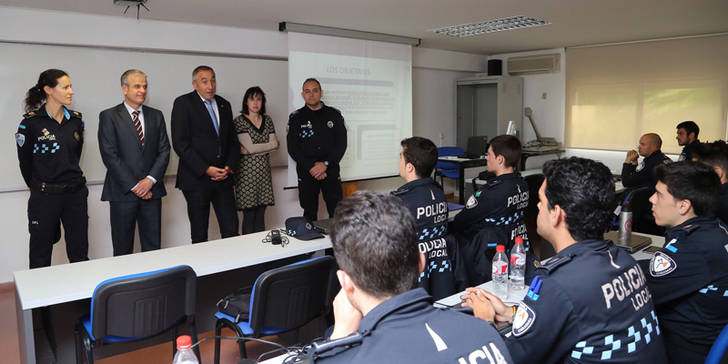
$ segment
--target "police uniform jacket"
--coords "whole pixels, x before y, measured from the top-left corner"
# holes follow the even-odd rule
[[[64,119],[60,124],[48,114],[43,104],[38,110],[26,113],[18,128],[16,135],[16,142],[20,169],[26,185],[32,188],[38,186],[42,183],[53,184],[67,184],[81,181],[84,177],[79,165],[84,139],[84,126],[81,113],[64,108]]]
[[[653,189],[657,181],[653,171],[658,165],[671,163],[673,161],[659,150],[657,150],[645,158],[640,163],[641,169],[637,171],[637,166],[630,163],[623,163],[621,175],[623,185],[629,188],[646,186]]]
[[[520,304],[513,320],[512,335],[505,340],[515,363],[662,363],[666,361],[662,337],[644,274],[639,265],[628,253],[609,242],[601,240],[583,240],[564,249],[548,260],[539,268],[526,296]]]
[[[684,146],[679,157],[679,161],[688,160],[688,161],[692,161],[694,150],[699,146],[701,142],[700,141],[696,139],[696,140]]]
[[[721,186],[721,191],[716,212],[717,217],[719,217],[724,224],[728,224],[728,183],[723,183]]]
[[[436,300],[464,290],[467,278],[462,268],[459,275],[455,272],[455,265],[459,259],[456,241],[447,238],[448,205],[441,187],[430,177],[415,180],[405,184],[391,193],[401,199],[416,220],[419,251],[426,256],[426,265],[419,278],[420,286],[426,289]],[[456,281],[462,282],[459,285]],[[458,264],[459,268],[463,264]]]
[[[296,161],[296,167],[299,175],[308,175],[308,171],[313,167],[315,162],[328,162],[327,174],[338,173],[339,169],[339,163],[345,153],[347,145],[347,135],[343,117],[339,111],[322,103],[322,107],[318,110],[312,110],[305,105],[289,115],[287,140],[288,152],[292,159]]]
[[[510,173],[494,177],[487,180],[485,185],[468,199],[465,208],[456,215],[451,226],[452,232],[462,237],[465,242],[470,242],[480,230],[488,226],[496,226],[510,241],[498,242],[510,248],[516,236],[521,236],[527,241],[525,225],[523,219],[529,202],[529,187],[519,173]]]
[[[659,319],[667,334],[666,339],[667,343],[675,342],[684,346],[684,342],[703,347],[706,354],[720,332],[728,322],[728,243],[728,228],[715,217],[696,217],[666,231],[665,246],[648,261],[639,261],[647,273],[648,285],[655,301]]]
[[[377,306],[363,317],[357,334],[361,339],[359,343],[334,349],[320,356],[315,362],[320,363],[436,363],[478,363],[487,362],[501,364],[513,362],[500,336],[489,324],[482,320],[452,310],[435,308],[431,298],[421,287],[395,296]]]

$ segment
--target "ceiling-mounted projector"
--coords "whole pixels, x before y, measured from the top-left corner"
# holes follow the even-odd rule
[[[149,0],[113,0],[114,5],[125,6],[135,6],[146,3]]]

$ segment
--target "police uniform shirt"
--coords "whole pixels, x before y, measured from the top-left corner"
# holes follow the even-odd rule
[[[317,359],[316,363],[437,363],[470,364],[483,363],[504,364],[513,362],[501,338],[492,326],[484,321],[456,311],[435,308],[431,298],[421,287],[395,296],[381,303],[364,316],[359,326],[358,334],[361,338],[361,343],[340,347],[324,354]]]
[[[696,217],[666,231],[665,246],[648,261],[639,261],[647,275],[648,286],[653,296],[661,323],[667,334],[666,341],[671,342],[671,337],[677,335],[690,344],[701,346],[708,350],[728,321],[728,228],[715,217]]]
[[[83,145],[84,125],[81,119],[81,113],[63,108],[64,114],[63,121],[59,123],[49,115],[43,104],[38,110],[25,114],[18,128],[16,135],[16,143],[20,167],[23,178],[29,187],[42,183],[63,184],[80,180],[83,175],[79,165]]]
[[[539,268],[526,296],[520,304],[514,317],[511,336],[505,339],[507,346],[516,363],[601,363],[607,362],[624,363],[665,363],[665,354],[659,323],[642,269],[628,253],[609,242],[601,240],[584,240],[569,246],[548,260]]]
[[[467,200],[465,208],[456,215],[451,226],[452,232],[461,236],[468,242],[472,241],[476,234],[485,226],[497,226],[508,238],[509,242],[498,242],[510,247],[516,236],[522,237],[527,242],[526,228],[523,219],[529,202],[529,187],[519,173],[502,174],[487,180],[485,185]]]
[[[653,170],[660,164],[667,164],[673,161],[659,150],[658,150],[644,158],[640,165],[640,169],[638,170],[636,165],[629,163],[623,163],[622,173],[621,171],[622,184],[626,187],[638,187],[647,186],[653,189],[657,181]]]
[[[289,116],[287,142],[289,155],[296,161],[299,173],[307,173],[313,166],[315,162],[327,162],[329,167],[338,170],[338,165],[346,150],[347,142],[347,135],[343,117],[339,111],[322,103],[322,108],[318,110],[312,110],[306,106],[295,111]]]
[[[409,182],[391,193],[400,198],[415,218],[418,238],[418,247],[420,252],[426,256],[426,265],[419,278],[420,286],[424,288],[437,299],[448,296],[457,292],[454,286],[453,263],[448,254],[449,248],[446,238],[447,230],[448,207],[444,193],[431,177],[426,177]]]

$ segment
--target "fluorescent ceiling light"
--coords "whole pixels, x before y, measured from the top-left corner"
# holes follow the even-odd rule
[[[504,18],[481,22],[466,24],[452,26],[435,29],[432,31],[438,34],[461,38],[464,37],[472,36],[501,31],[546,25],[551,23],[543,20],[525,16],[513,16]]]

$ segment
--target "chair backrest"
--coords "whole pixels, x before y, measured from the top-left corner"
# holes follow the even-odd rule
[[[455,146],[446,146],[442,147],[438,147],[438,157],[449,156],[454,156],[464,154],[464,150],[462,148]]]
[[[706,358],[705,364],[716,364],[720,363],[728,347],[728,325],[726,325],[721,332],[712,346]]]
[[[303,325],[324,312],[329,303],[331,271],[335,269],[335,259],[330,256],[323,256],[295,263],[267,271],[260,275],[254,284],[251,299],[250,326],[255,335],[259,335],[262,328],[292,329]]]
[[[100,283],[94,291],[91,303],[91,318],[92,334],[100,345],[106,335],[126,338],[142,338],[152,336],[162,332],[194,315],[196,298],[196,274],[191,267],[184,265],[161,270],[109,279]]]

